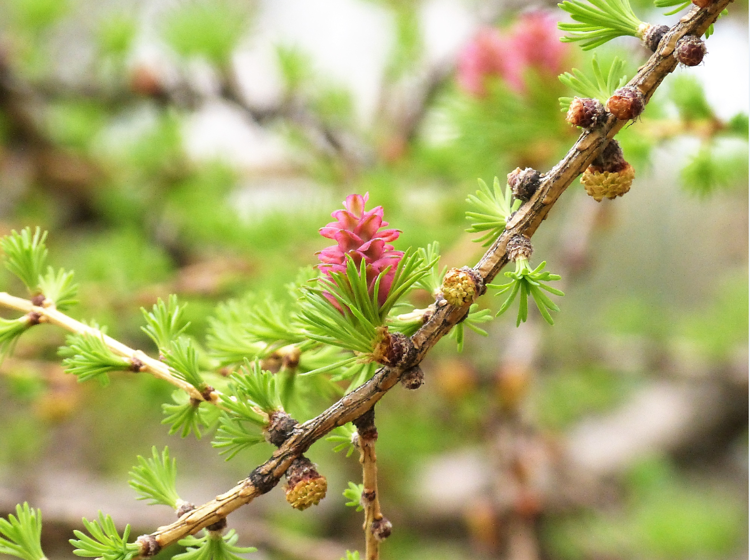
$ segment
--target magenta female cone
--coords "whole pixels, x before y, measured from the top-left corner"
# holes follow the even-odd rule
[[[331,214],[337,220],[320,229],[320,235],[336,241],[336,245],[328,247],[318,253],[320,263],[317,268],[329,275],[332,271],[346,273],[346,255],[350,256],[359,268],[363,260],[366,264],[366,275],[371,296],[377,277],[389,267],[388,271],[381,279],[378,292],[378,302],[382,305],[388,296],[398,264],[403,256],[403,252],[395,250],[390,243],[399,237],[401,231],[394,229],[385,229],[389,224],[383,221],[383,208],[379,206],[369,211],[365,211],[365,204],[368,200],[369,194],[362,195],[349,195],[344,203],[345,209],[336,211]]]

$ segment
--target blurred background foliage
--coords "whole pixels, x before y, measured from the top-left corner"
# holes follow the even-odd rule
[[[140,309],[174,292],[186,303],[191,335],[201,342],[219,302],[253,292],[279,294],[326,244],[316,233],[347,194],[369,192],[372,205],[384,205],[387,221],[403,231],[398,249],[439,241],[448,266],[473,265],[482,253],[464,232],[465,197],[476,190],[476,179],[502,178],[516,166],[549,170],[569,148],[578,133],[566,124],[556,99],[569,94],[556,74],[589,66],[588,55],[558,42],[554,5],[458,0],[339,0],[328,2],[4,0],[0,10],[0,234],[31,225],[48,229],[52,264],[75,270],[82,297],[71,315],[107,326],[110,335],[151,352]],[[389,558],[648,558],[667,559],[744,558],[747,554],[747,63],[746,2],[735,2],[709,42],[705,67],[679,70],[660,88],[641,119],[617,136],[638,177],[626,198],[596,204],[575,181],[534,239],[537,258],[562,274],[566,294],[554,328],[533,320],[517,329],[507,317],[490,323],[487,339],[469,334],[463,354],[447,339],[425,361],[426,386],[414,394],[394,390],[377,408],[382,503],[396,530],[383,549]],[[82,517],[94,518],[99,508],[144,533],[170,521],[170,515],[136,503],[125,485],[128,469],[153,446],[169,444],[178,460],[183,495],[197,504],[225,490],[270,454],[270,447],[253,448],[225,464],[207,442],[168,437],[160,409],[172,389],[146,376],[115,375],[111,385],[79,384],[63,373],[56,353],[65,335],[47,326],[26,334],[0,369],[0,506],[5,513],[25,499],[43,510],[49,557],[69,555],[67,539]],[[333,558],[361,543],[360,517],[344,506],[343,490],[359,477],[357,461],[334,455],[326,441],[309,451],[329,480],[329,496],[314,513],[291,511],[277,490],[229,518],[243,546],[259,546],[258,558]],[[629,78],[649,54],[635,42],[619,41],[597,53],[603,66],[616,55],[626,60]],[[646,21],[669,21],[640,0],[633,6]],[[0,289],[19,294],[19,286],[3,270]],[[305,413],[312,416],[332,401],[318,395]],[[485,296],[479,305],[497,310],[499,302]]]

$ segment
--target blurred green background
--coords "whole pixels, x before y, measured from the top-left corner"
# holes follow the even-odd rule
[[[201,342],[218,303],[253,292],[279,294],[328,242],[316,234],[347,194],[370,192],[370,206],[382,205],[390,225],[403,231],[397,250],[439,241],[446,266],[474,265],[483,251],[465,232],[466,196],[475,192],[477,177],[489,182],[519,166],[548,171],[577,138],[558,107],[558,97],[571,95],[555,76],[574,67],[588,69],[590,55],[560,43],[553,23],[565,15],[552,5],[459,0],[169,1],[3,0],[0,11],[0,233],[35,225],[49,230],[50,261],[76,271],[81,301],[70,315],[107,326],[109,335],[153,353],[140,310],[175,292],[186,303],[191,335]],[[564,292],[553,328],[535,316],[517,329],[507,315],[489,323],[487,339],[469,333],[462,354],[450,338],[441,342],[423,364],[427,383],[417,392],[394,390],[377,407],[381,504],[395,528],[382,556],[403,559],[736,559],[747,558],[748,178],[747,2],[735,2],[707,43],[709,54],[699,69],[678,69],[660,88],[641,119],[617,136],[638,176],[624,198],[595,203],[576,180],[534,237],[535,257],[563,276]],[[147,376],[115,375],[107,388],[64,375],[57,352],[65,333],[44,325],[27,333],[0,367],[0,505],[3,516],[23,500],[43,509],[45,550],[50,558],[69,557],[72,530],[101,509],[140,535],[172,521],[172,512],[138,502],[126,482],[137,455],[168,444],[179,468],[178,488],[186,499],[199,504],[229,488],[273,452],[260,445],[225,463],[208,441],[170,437],[160,420],[172,389]],[[361,516],[344,505],[343,490],[361,477],[356,459],[333,453],[331,444],[321,440],[308,453],[329,480],[329,496],[315,510],[293,511],[278,488],[230,517],[243,546],[258,546],[257,558],[339,558],[346,548],[362,550]],[[649,53],[634,41],[616,41],[598,52],[600,60],[624,57],[630,77]],[[642,19],[659,23],[673,21],[640,0],[632,4]],[[19,284],[3,270],[0,290],[23,296]],[[321,397],[310,403],[311,417],[333,401]],[[500,302],[488,294],[479,305],[496,310]]]

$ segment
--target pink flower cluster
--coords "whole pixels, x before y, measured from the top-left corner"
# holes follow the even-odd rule
[[[336,245],[328,247],[318,253],[321,263],[317,267],[329,276],[331,272],[346,272],[346,255],[350,256],[358,267],[364,258],[366,265],[366,272],[369,290],[371,295],[378,275],[390,266],[390,270],[381,279],[378,292],[378,301],[382,305],[388,297],[397,266],[403,256],[403,252],[395,250],[390,243],[399,237],[401,231],[394,229],[380,229],[388,227],[388,223],[383,221],[383,207],[379,206],[369,211],[365,211],[365,204],[369,197],[369,193],[363,196],[354,194],[347,197],[344,203],[345,209],[333,212],[332,217],[337,219],[319,230],[322,236],[336,241]]]
[[[476,96],[486,95],[486,80],[490,77],[500,77],[514,91],[521,92],[525,90],[524,75],[531,68],[540,72],[556,75],[564,71],[567,66],[565,60],[569,53],[569,45],[559,41],[556,18],[549,13],[541,11],[525,13],[505,34],[494,28],[482,28],[459,55],[458,66],[458,83],[464,90]]]

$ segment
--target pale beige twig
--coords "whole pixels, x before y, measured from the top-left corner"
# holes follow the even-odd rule
[[[58,310],[52,305],[35,306],[31,301],[0,292],[0,307],[14,309],[28,314],[32,313],[39,317],[39,322],[52,324],[74,333],[81,334],[88,334],[102,339],[109,349],[120,356],[127,358],[136,363],[142,364],[141,371],[146,371],[155,377],[163,380],[186,392],[191,398],[220,406],[221,395],[216,390],[205,396],[189,383],[173,375],[166,364],[149,356],[140,350],[135,350],[108,336],[99,330],[74,319]]]
[[[380,556],[380,543],[391,534],[391,524],[382,514],[380,506],[377,479],[377,461],[375,449],[378,433],[374,423],[374,408],[372,408],[354,422],[358,435],[357,441],[360,452],[360,462],[363,474],[363,488],[361,502],[364,509],[364,521],[363,528],[366,540],[366,551],[365,556],[366,560],[378,560]]]

